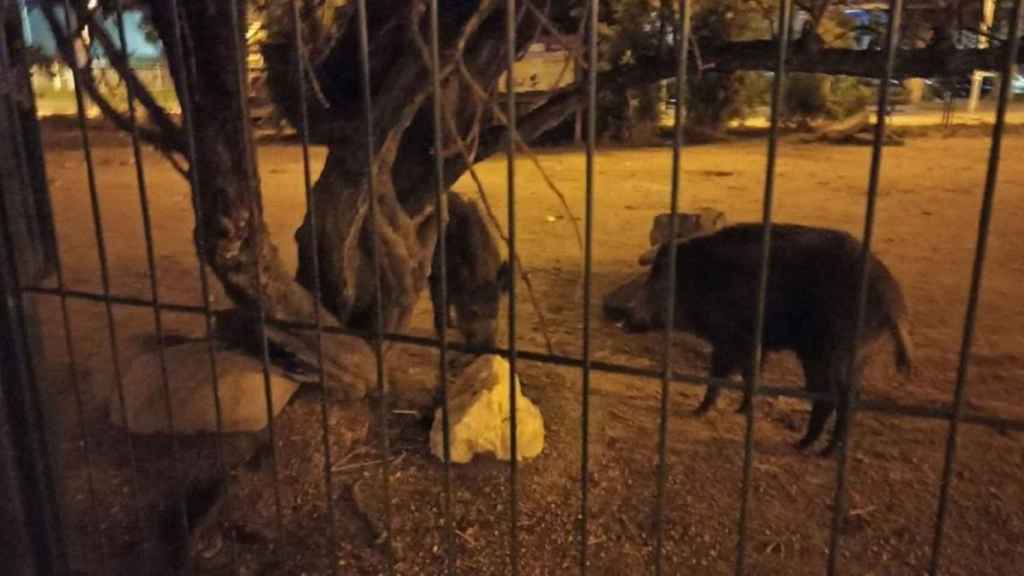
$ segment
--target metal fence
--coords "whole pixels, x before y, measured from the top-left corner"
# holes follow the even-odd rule
[[[74,334],[67,302],[85,299],[105,305],[115,377],[123,410],[124,394],[114,310],[117,306],[152,310],[157,336],[163,342],[163,314],[170,312],[202,315],[211,344],[209,359],[217,387],[209,283],[204,266],[199,267],[204,305],[198,306],[162,303],[158,288],[146,184],[132,92],[127,93],[133,152],[143,214],[151,297],[146,299],[113,294],[96,178],[84,113],[85,100],[76,73],[76,98],[103,288],[95,294],[66,288],[59,248],[54,250],[57,287],[39,286],[21,264],[15,235],[27,214],[14,208],[26,191],[40,191],[48,203],[45,181],[34,176],[44,172],[35,116],[25,116],[13,90],[3,90],[2,133],[16,136],[3,142],[3,266],[3,361],[4,441],[10,443],[23,517],[31,550],[23,561],[41,575],[68,572],[56,495],[60,480],[47,439],[48,411],[36,367],[38,350],[30,295],[59,296],[78,410],[82,409]],[[601,372],[660,380],[661,388],[656,501],[652,503],[656,519],[654,573],[663,573],[669,391],[670,385],[718,386],[758,396],[816,398],[814,394],[762,383],[760,370],[781,107],[789,41],[789,28],[781,27],[773,84],[763,206],[763,228],[752,377],[742,385],[672,370],[670,327],[665,329],[660,371],[592,360],[591,323],[597,81],[597,34],[587,34],[585,271],[582,357],[570,357],[518,349],[516,317],[517,295],[514,282],[509,296],[508,348],[493,351],[508,358],[513,376],[519,359],[580,369],[582,378],[579,572],[588,571],[590,385],[592,373]],[[1024,421],[963,414],[967,377],[1008,103],[1011,99],[1009,81],[1000,86],[952,409],[938,409],[876,401],[859,401],[855,387],[849,390],[850,428],[857,410],[949,422],[930,566],[932,575],[939,571],[951,479],[956,466],[958,433],[961,423],[985,424],[1007,430],[1024,431]],[[453,535],[447,389],[447,351],[463,349],[449,342],[443,329],[437,339],[382,333],[382,318],[378,312],[376,323],[377,382],[384,397],[383,341],[438,348],[444,427],[444,536],[447,572],[454,575],[456,548]],[[872,245],[886,122],[875,123],[863,233],[857,315],[858,330],[862,329],[867,297],[868,252]],[[748,530],[756,419],[754,409],[747,410],[735,573],[744,574],[747,568]],[[519,570],[519,508],[515,387],[510,388],[511,459],[509,465],[509,550],[513,575]],[[827,573],[836,574],[842,542],[840,524],[847,510],[849,444],[846,440],[839,448]],[[878,85],[878,117],[884,118],[894,71],[903,0],[892,0],[887,27],[884,72]],[[374,149],[366,1],[357,0],[357,15],[368,145]],[[674,238],[682,185],[684,109],[676,106],[670,205]],[[516,147],[509,137],[507,174],[509,263],[516,266]],[[691,2],[680,1],[677,94],[685,90],[691,33]],[[387,427],[388,403],[380,402],[382,464],[388,569],[392,571]],[[304,91],[300,99],[304,183],[310,216],[315,222],[316,208],[311,191],[307,111]],[[430,0],[430,48],[435,94],[441,90],[437,0]],[[506,0],[506,35],[509,75],[514,70],[517,2]],[[18,62],[11,62],[9,28],[0,26],[0,79],[19,73]],[[181,86],[183,120],[190,159],[197,154],[186,80]],[[1020,45],[1018,33],[1006,40],[1001,74],[1009,79]],[[331,462],[327,451],[324,472],[328,511],[327,530],[333,535],[335,520],[331,495]],[[314,330],[319,334],[348,332],[323,326],[318,313],[315,325],[294,325],[267,318],[261,309],[260,322]],[[446,211],[442,157],[437,153],[436,210]],[[442,109],[440,99],[434,98],[434,150],[441,150]],[[270,363],[265,335],[262,356],[267,404],[270,411]],[[516,128],[516,95],[510,89],[505,104],[509,128]],[[670,293],[676,293],[675,243],[669,243]],[[587,15],[589,31],[598,28],[598,2],[590,1]],[[281,523],[281,500],[276,460],[273,460],[277,522]],[[782,0],[777,21],[791,21],[792,1]],[[1018,30],[1024,2],[1016,1],[1009,30]],[[328,444],[326,398],[321,403],[324,445]],[[373,222],[378,208],[370,177],[369,208]],[[445,267],[443,223],[438,219],[441,266]],[[170,47],[171,57],[184,61],[180,42]],[[297,25],[292,39],[301,54],[303,41]],[[175,26],[181,39],[176,2],[170,3]],[[199,187],[195,170],[190,172],[190,185],[197,194]],[[673,318],[674,299],[667,299],[666,318]],[[166,360],[162,358],[164,392],[168,390]],[[137,476],[132,483],[136,499],[141,489]],[[293,0],[291,18],[298,22],[298,7]],[[118,11],[119,32],[124,43],[123,19]],[[380,266],[374,286],[380,300]],[[273,445],[274,427],[272,417],[267,428]],[[447,288],[442,282],[441,301],[447,303]],[[241,24],[236,20],[227,24],[240,31]],[[174,426],[168,393],[167,412]],[[319,294],[319,270],[314,271]]]

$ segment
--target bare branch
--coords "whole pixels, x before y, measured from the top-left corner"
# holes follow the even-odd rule
[[[408,35],[414,39],[413,43],[418,47],[417,54],[407,54],[403,59],[391,66],[387,76],[380,85],[379,92],[392,97],[377,99],[374,113],[375,117],[396,119],[391,124],[385,136],[381,140],[381,151],[386,151],[388,156],[396,153],[400,145],[402,136],[432,91],[430,83],[424,81],[430,69],[430,58],[426,56],[430,52],[424,52],[425,44],[419,31],[420,2],[412,2],[406,20]],[[479,7],[464,26],[456,44],[460,54],[468,41],[479,29],[498,5],[497,0],[482,0]]]
[[[517,146],[531,161],[538,170],[549,188],[559,200],[575,233],[579,249],[583,252],[583,244],[582,235],[573,213],[564,195],[547,174],[523,138],[519,135],[518,131],[513,131],[512,136]],[[492,108],[492,112],[499,121],[508,127],[508,118],[501,109],[484,91],[471,75],[462,58],[458,56],[460,74],[472,88],[481,102],[486,103]],[[513,89],[510,85],[505,89]]]

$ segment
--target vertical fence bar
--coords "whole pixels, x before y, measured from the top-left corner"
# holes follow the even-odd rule
[[[739,576],[745,574],[747,542],[754,449],[755,423],[755,393],[760,383],[763,348],[763,338],[767,290],[770,262],[772,215],[775,185],[775,170],[777,156],[780,118],[785,86],[785,66],[792,22],[791,0],[781,0],[779,8],[778,48],[775,73],[773,83],[762,219],[763,224],[756,312],[753,330],[753,349],[750,366],[744,367],[745,390],[743,402],[746,406],[745,417],[744,456],[742,478],[741,500],[738,524],[738,535],[735,573]]]
[[[99,543],[98,555],[103,569],[109,571],[109,560],[105,538],[100,527],[98,502],[96,494],[91,446],[85,422],[81,385],[70,318],[60,243],[56,230],[52,230],[54,247],[53,253],[54,265],[64,336],[68,357],[69,377],[71,381],[83,459],[86,470],[87,491],[90,502],[90,514]],[[29,159],[24,137],[26,128],[21,122],[20,114],[11,94],[7,94],[4,99],[9,110],[11,130],[13,134],[21,183],[28,191],[32,186]],[[8,48],[9,40],[6,29],[6,18],[0,15],[0,73],[8,74],[15,69]],[[46,204],[52,215],[52,200],[44,166],[39,165],[43,178],[39,184],[42,188]],[[13,284],[21,296],[19,271],[14,269]],[[12,230],[9,215],[5,213],[2,219],[7,230]],[[39,161],[41,165],[43,160],[41,155]],[[40,141],[37,133],[36,142]],[[36,110],[33,104],[32,113]],[[37,124],[33,129],[38,130]]]
[[[370,60],[366,0],[357,0],[357,20],[362,81],[362,96],[365,115],[367,166],[367,189],[369,209],[372,266],[374,270],[374,290],[376,306],[374,321],[373,345],[376,358],[376,370],[380,407],[380,431],[381,467],[385,522],[385,557],[387,573],[392,574],[394,570],[390,489],[390,454],[388,405],[383,358],[383,342],[384,328],[381,289],[378,219],[378,203],[375,184],[376,173],[373,107],[370,72]],[[436,150],[435,154],[440,154],[442,150]]]
[[[17,249],[6,199],[0,196],[0,237],[0,356],[0,409],[7,412],[0,418],[9,425],[12,454],[16,470],[16,494],[9,495],[20,499],[21,525],[13,526],[13,531],[24,530],[25,541],[31,549],[31,567],[39,573],[67,573],[69,569],[62,518],[61,502],[49,430],[46,424],[46,408],[33,356],[33,337],[20,284]],[[7,73],[10,69],[6,53],[7,34],[0,33],[0,42],[4,47],[0,73]],[[7,24],[6,18],[0,13],[0,30],[4,30]],[[12,116],[17,114],[16,107],[8,100]],[[20,142],[23,135],[20,131],[13,136]],[[15,168],[26,175],[26,171]]]
[[[12,25],[24,13],[17,10],[18,3],[13,2],[14,9],[5,16],[0,16],[5,25],[0,31],[4,61],[12,89],[23,81],[26,101],[19,104],[15,90],[8,91],[6,99],[11,111],[11,130],[19,137],[13,142],[18,155],[17,165],[22,171],[26,189],[33,189],[32,197],[35,202],[42,202],[35,208],[40,235],[49,237],[49,241],[44,240],[41,252],[54,263],[58,258],[56,251],[56,234],[52,206],[49,200],[49,191],[34,89],[32,85],[32,72],[28,54],[30,33],[20,25]],[[48,273],[53,270],[47,264],[42,271]],[[0,13],[5,8],[0,3]]]
[[[155,332],[158,342],[158,354],[161,380],[165,388],[169,383],[166,361],[164,332],[159,291],[159,279],[155,259],[155,251],[151,225],[151,220],[146,182],[136,120],[135,96],[131,83],[125,83],[131,143],[142,216],[146,259],[150,280],[150,291],[153,304],[152,308]],[[128,55],[121,0],[117,0],[115,4],[116,26],[122,55],[127,63]]]
[[[197,263],[207,344],[214,405],[216,431],[218,436],[217,449],[218,466],[222,475],[228,476],[223,438],[222,404],[221,402],[213,318],[211,307],[211,298],[208,274],[204,261],[207,250],[207,240],[203,216],[202,188],[200,184],[200,177],[196,160],[197,154],[194,119],[189,81],[191,76],[189,71],[195,68],[187,65],[184,53],[177,1],[170,3],[169,15],[173,31],[174,41],[171,47],[172,54],[179,67],[181,80],[177,90],[182,113],[182,123],[185,134],[188,178],[193,200],[192,204],[195,217],[195,238],[197,253]],[[235,573],[239,572],[237,544],[237,537],[232,534],[232,562]]]
[[[136,100],[131,83],[125,83],[128,109],[128,118],[142,213],[147,256],[147,263],[150,273],[155,329],[158,340],[162,379],[167,379],[164,334],[162,326],[161,306],[158,289],[159,284],[151,226],[152,222],[136,115]],[[217,451],[217,466],[220,474],[227,477],[223,433],[222,410],[220,399],[214,333],[206,271],[200,256],[199,267],[203,313],[213,391]],[[129,54],[125,30],[122,0],[115,2],[119,44],[127,67]],[[233,569],[238,572],[237,539],[231,534],[231,557]],[[205,254],[205,236],[198,224],[196,237],[200,255]],[[190,147],[189,162],[189,178],[198,178],[194,159],[194,149]],[[187,116],[184,112],[186,105],[182,101],[183,121],[187,132],[191,130],[191,111]],[[195,202],[196,222],[201,222],[201,202]],[[192,189],[198,194],[197,179]],[[194,145],[194,140],[190,138],[190,145]],[[183,66],[183,77],[187,77]]]
[[[581,576],[587,573],[588,540],[589,462],[590,387],[591,381],[591,315],[592,293],[592,259],[594,195],[597,85],[597,28],[599,20],[599,1],[591,0],[588,4],[588,16],[587,51],[588,57],[587,80],[586,169],[585,179],[586,209],[584,271],[584,290],[582,370],[581,463],[581,497],[580,570]]]
[[[0,340],[0,354],[7,363],[0,365],[0,492],[8,497],[0,506],[4,522],[0,527],[0,535],[5,545],[5,555],[0,558],[0,568],[12,576],[30,576],[52,569],[47,565],[52,557],[49,546],[31,541],[31,533],[23,528],[28,524],[27,514],[32,512],[24,504],[25,497],[22,486],[36,484],[32,479],[23,479],[19,464],[20,448],[25,438],[16,436],[9,415],[9,402],[18,403],[18,399],[11,399],[12,394],[4,392],[12,379],[3,372],[21,367],[12,360],[7,362],[5,349],[8,345],[8,340]],[[0,305],[0,322],[7,309]],[[0,254],[7,247],[0,243]],[[0,292],[6,303],[7,293]],[[6,288],[0,283],[0,289]],[[6,281],[1,276],[0,282]]]
[[[894,71],[904,0],[891,0],[887,28],[886,57],[885,66],[879,83],[878,104],[873,143],[860,263],[860,276],[858,284],[854,348],[845,367],[847,390],[838,389],[837,394],[846,394],[846,417],[837,416],[838,437],[842,440],[838,446],[838,462],[827,570],[829,576],[835,575],[838,569],[842,524],[846,515],[847,502],[848,464],[851,440],[850,435],[860,387],[858,348],[859,338],[863,328],[867,304],[870,255],[873,235],[883,147],[887,123],[886,117],[889,106],[889,83]],[[844,409],[842,401],[839,405],[840,414]]]
[[[323,472],[324,476],[328,555],[331,562],[331,572],[336,574],[339,560],[335,540],[335,516],[333,492],[332,466],[327,394],[327,379],[323,359],[323,321],[321,313],[322,291],[318,257],[314,257],[311,262],[314,284],[314,319],[317,331],[317,358],[321,391],[320,399],[322,440],[324,455]],[[316,200],[312,190],[312,183],[309,152],[310,145],[306,77],[315,72],[306,68],[306,54],[302,32],[302,26],[297,0],[290,0],[290,14],[296,59],[295,63],[298,77],[300,123],[299,130],[301,145],[303,168],[303,180],[311,231],[317,231],[317,221]],[[319,255],[318,235],[314,232],[311,236],[312,254]]]
[[[686,92],[691,23],[691,4],[689,0],[679,0],[680,19],[676,26],[679,32],[674,34],[677,68],[675,81],[676,99],[674,118],[671,185],[670,196],[670,229],[668,251],[669,291],[665,303],[665,327],[663,335],[658,447],[658,457],[655,511],[656,518],[655,573],[659,576],[664,573],[664,504],[668,470],[667,451],[669,392],[672,370],[671,358],[674,324],[677,275],[677,244],[675,240],[678,229],[677,219],[682,175],[681,150],[684,138],[685,119],[684,96]]]
[[[69,61],[74,87],[78,123],[84,156],[95,236],[100,266],[102,296],[108,328],[108,336],[111,348],[111,357],[119,408],[124,424],[128,426],[128,417],[124,394],[124,381],[119,350],[117,329],[111,299],[109,268],[93,160],[86,120],[86,111],[79,70],[78,55],[75,50],[76,39],[72,34],[75,28],[71,24],[72,8],[68,0],[64,0],[64,25],[70,45]],[[135,440],[133,436],[129,435],[128,442],[132,489],[140,529],[143,525],[143,519]],[[177,444],[176,439],[172,445],[173,470],[179,470],[177,455]],[[185,521],[182,525],[187,527],[187,517]],[[173,428],[173,419],[168,423]],[[184,505],[182,511],[184,517]]]
[[[509,288],[509,351],[510,379],[510,469],[510,538],[509,543],[511,574],[517,576],[519,572],[518,499],[517,409],[516,396],[517,359],[516,278],[516,217],[515,190],[516,124],[517,120],[514,75],[514,66],[516,59],[516,35],[517,13],[515,0],[506,0],[505,28],[506,52],[506,100],[509,137],[507,141],[507,173],[509,261],[511,282]]]
[[[126,95],[130,128],[130,136],[143,224],[146,263],[150,278],[150,292],[153,303],[152,308],[155,332],[158,343],[158,358],[161,383],[164,388],[169,419],[172,413],[170,406],[169,381],[165,349],[165,338],[159,291],[159,278],[155,260],[155,253],[147,189],[136,122],[135,97],[131,84],[126,82]],[[124,28],[123,9],[120,0],[115,3],[116,24],[119,43],[126,63],[128,58],[127,45]],[[170,425],[173,433],[173,421]]]
[[[262,261],[265,253],[261,249],[257,253],[258,262],[256,268],[257,284],[261,287],[257,300],[265,400],[266,404],[268,440],[270,447],[270,454],[275,510],[276,527],[279,534],[283,532],[283,507],[281,499],[279,469],[274,421],[274,415],[266,316],[265,294],[262,289],[263,284]],[[239,18],[245,5],[235,0],[230,0],[229,6],[231,13],[230,18],[236,58],[236,74],[244,134],[243,142],[248,185],[258,190],[259,181],[256,152],[254,148],[251,130],[251,119],[248,106],[247,59],[245,31]],[[262,214],[259,195],[250,193],[249,200],[253,205],[250,214]]]
[[[1020,33],[1021,22],[1024,18],[1024,0],[1017,0],[1010,20],[1001,75],[995,124],[993,130],[982,205],[973,271],[965,321],[956,383],[942,475],[929,574],[936,576],[939,572],[945,525],[949,506],[949,499],[956,459],[957,439],[968,380],[968,370],[975,329],[977,310],[979,302],[999,168],[1002,142],[1010,96],[1011,81],[1021,44]]]
[[[14,238],[8,226],[4,226],[2,232],[4,245],[0,245],[0,315],[0,360],[4,361],[0,368],[0,409],[8,410],[4,418],[10,425],[17,464],[18,491],[22,501],[23,525],[13,528],[25,530],[35,570],[40,574],[63,574],[69,572],[61,518],[60,502],[46,427],[43,404],[39,394],[37,375],[33,364],[30,339],[22,297],[17,286],[17,270]],[[0,219],[9,222],[6,204],[0,198]]]
[[[448,306],[446,221],[448,215],[443,149],[443,122],[440,50],[438,0],[430,0],[430,61],[432,88],[433,140],[435,166],[436,194],[435,210],[437,226],[436,248],[439,257],[437,261],[440,269],[434,271],[440,281],[440,304],[441,308],[439,330],[439,387],[441,394],[444,480],[443,488],[444,506],[446,573],[450,576],[454,576],[457,564],[453,522],[454,518],[451,479],[450,450],[450,420],[448,390],[447,354]]]

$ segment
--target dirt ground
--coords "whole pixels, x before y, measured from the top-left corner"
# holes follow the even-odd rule
[[[224,446],[232,475],[222,507],[194,538],[198,566],[208,573],[303,574],[379,574],[386,568],[378,516],[362,514],[355,501],[374,497],[382,488],[376,405],[328,403],[332,491],[325,493],[320,393],[302,389],[274,426],[282,519],[276,521],[272,458],[253,457],[252,438],[229,437]],[[904,286],[911,314],[917,369],[910,380],[896,376],[888,343],[880,348],[866,375],[864,398],[925,407],[949,406],[956,376],[989,142],[982,130],[912,137],[905,146],[885,149],[874,248]],[[78,419],[58,300],[38,296],[47,349],[47,374],[59,395],[64,434],[65,518],[74,567],[82,574],[101,574],[149,533],[155,504],[182,486],[181,477],[208,474],[217,467],[218,445],[212,438],[130,438],[109,423],[106,406],[115,380],[104,306],[72,299],[69,305],[84,417]],[[930,556],[947,430],[946,421],[858,413],[850,462],[849,511],[842,530],[841,574],[925,574]],[[594,372],[590,399],[588,550],[590,574],[638,574],[652,572],[660,382]],[[670,392],[665,574],[731,574],[737,548],[745,424],[732,394],[704,419],[690,415],[704,390],[680,383]],[[822,574],[826,563],[837,464],[792,448],[806,424],[808,405],[795,399],[757,399],[755,454],[747,543],[748,574]],[[577,370],[521,361],[522,386],[546,416],[547,446],[539,458],[519,466],[520,574],[568,574],[578,570],[580,527],[581,373]],[[1024,137],[1015,131],[1005,141],[966,407],[976,413],[1024,419],[1020,382],[1024,374],[1024,243],[1019,243],[1024,200]],[[1011,574],[1024,564],[1024,436],[965,424],[960,439],[942,560],[942,574]],[[594,221],[594,294],[599,297],[636,269],[654,216],[668,209],[671,148],[599,150]],[[528,158],[517,162],[519,249],[536,288],[558,352],[576,357],[582,348],[581,252],[560,205]],[[429,453],[424,421],[404,412],[390,415],[392,536],[396,574],[438,574],[445,570],[444,469]],[[789,137],[780,148],[774,219],[862,232],[870,150],[866,147],[811,145]],[[451,468],[458,573],[480,575],[509,573],[509,466],[491,459]],[[96,133],[94,154],[113,294],[150,297],[135,170],[124,138]],[[708,206],[723,210],[731,222],[760,219],[766,147],[761,137],[684,149],[682,210]],[[162,301],[200,303],[188,186],[156,153],[147,152],[145,164]],[[96,292],[102,288],[83,160],[74,134],[48,132],[48,166],[68,288]],[[300,148],[268,143],[259,152],[267,219],[284,257],[294,266],[293,232],[305,214]],[[594,360],[655,367],[661,342],[653,335],[630,335],[601,317],[599,299],[592,308]],[[584,157],[579,150],[539,151],[538,160],[581,218],[584,204]],[[147,308],[117,306],[114,311],[122,367],[152,345],[153,313]],[[432,378],[437,356],[422,348],[396,350],[396,381]],[[505,159],[496,157],[477,167],[501,220],[505,220]],[[675,369],[702,374],[707,368],[707,348],[684,337],[676,344]],[[802,375],[791,356],[771,356],[764,377],[768,384],[800,387]],[[536,315],[523,297],[518,307],[520,349],[544,351]],[[168,332],[202,335],[201,318],[167,312]],[[422,298],[411,332],[430,336],[429,298]],[[463,178],[455,189],[474,196],[471,179]],[[329,500],[335,508],[333,538],[325,509]],[[86,465],[81,428],[87,433],[90,463]],[[313,151],[317,167],[325,154]]]

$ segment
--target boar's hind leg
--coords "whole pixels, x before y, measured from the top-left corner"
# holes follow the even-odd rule
[[[737,414],[745,414],[751,407],[751,402],[752,400],[749,388],[753,379],[753,371],[752,362],[746,366],[743,374],[744,382],[747,386],[744,390],[742,402],[737,410]],[[767,354],[762,351],[760,366],[760,372],[762,376],[761,381],[763,382],[764,367]]]
[[[815,400],[813,404],[807,431],[805,435],[797,444],[798,449],[802,450],[807,448],[813,444],[822,433],[825,424],[834,409],[834,402],[826,400]]]
[[[739,364],[734,355],[732,347],[722,346],[715,346],[712,353],[710,375],[714,379],[723,379],[729,377],[737,368]],[[697,415],[703,415],[708,411],[716,404],[720,391],[719,385],[709,384],[705,396],[701,403],[693,412]]]
[[[715,385],[709,384],[704,397],[700,405],[694,410],[694,414],[699,416],[704,414],[710,410],[717,402],[720,391],[719,387]]]
[[[812,409],[805,436],[797,444],[797,448],[803,450],[812,445],[820,436],[828,419],[833,411],[835,406],[834,401],[827,399],[816,399],[812,400]],[[829,369],[829,363],[819,359],[801,358],[805,376],[806,388],[809,393],[826,394],[830,392],[830,380],[832,376]]]
[[[835,388],[838,398],[838,405],[836,421],[829,443],[821,452],[821,457],[828,457],[832,455],[840,444],[847,442],[847,422],[849,411],[850,390],[855,390],[859,387],[863,369],[863,359],[859,358],[854,364],[852,374],[848,375],[845,373],[847,366],[845,360],[835,369],[837,381],[840,385]]]

